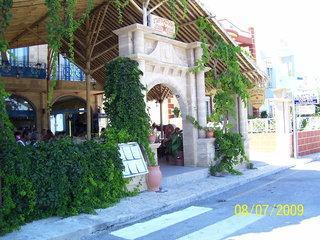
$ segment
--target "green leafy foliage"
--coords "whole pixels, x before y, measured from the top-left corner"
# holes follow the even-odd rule
[[[198,29],[200,34],[201,46],[203,50],[203,54],[202,58],[198,60],[193,72],[202,71],[207,67],[210,62],[220,61],[224,66],[224,70],[218,74],[215,68],[211,69],[207,74],[206,79],[206,84],[217,90],[213,100],[215,108],[211,120],[222,125],[222,131],[218,130],[216,132],[216,158],[217,164],[210,167],[211,174],[226,171],[236,175],[240,173],[233,168],[244,160],[248,160],[245,154],[243,142],[241,135],[237,133],[230,132],[231,127],[228,121],[229,115],[235,115],[236,103],[236,96],[238,96],[246,103],[249,97],[249,89],[253,87],[251,82],[243,75],[238,61],[238,57],[241,52],[241,48],[230,43],[229,43],[219,35],[207,18],[203,17],[197,20]],[[211,46],[209,39],[214,42]]]
[[[78,214],[82,212],[90,213],[95,209],[108,207],[126,196],[131,195],[126,189],[126,181],[122,176],[123,165],[119,153],[117,143],[126,137],[126,132],[108,131],[108,141],[101,143],[93,141],[87,141],[80,144],[76,144],[68,138],[50,142],[42,142],[35,146],[23,146],[15,142],[12,131],[13,127],[9,120],[5,106],[5,98],[8,96],[0,83],[0,201],[0,235],[7,233],[32,220],[52,216],[68,216]]]
[[[0,0],[0,52],[4,52],[6,51],[8,47],[8,43],[4,35],[6,30],[9,25],[12,18],[12,15],[11,10],[13,5],[13,1],[11,0]]]
[[[215,132],[216,139],[215,142],[216,151],[215,160],[217,161],[216,165],[212,165],[210,168],[210,173],[213,175],[218,172],[222,172],[226,171],[232,174],[241,174],[240,172],[234,169],[234,165],[235,166],[245,161],[248,162],[248,159],[245,153],[242,137],[240,134],[236,133],[229,132],[225,133],[221,130]]]
[[[180,151],[183,151],[183,136],[182,132],[174,132],[171,136],[166,148],[166,152],[171,155],[175,157],[177,156]]]
[[[128,0],[113,0],[114,5],[118,12],[118,19],[119,23],[123,23],[123,16],[125,8],[129,5],[130,1]]]
[[[83,212],[90,213],[99,208],[105,208],[117,202],[122,198],[128,195],[126,188],[126,182],[122,176],[122,170],[123,166],[118,151],[117,145],[110,142],[102,144],[92,141],[87,141],[80,144],[76,144],[70,139],[66,138],[58,141],[44,142],[35,147],[24,147],[15,143],[9,145],[6,149],[4,158],[1,165],[0,175],[2,179],[2,189],[3,205],[0,210],[0,235],[12,230],[24,223],[36,219],[52,216],[66,216],[75,215]]]
[[[143,93],[146,89],[140,82],[140,78],[143,74],[139,67],[138,62],[135,61],[128,58],[119,57],[106,65],[105,97],[105,101],[104,103],[106,115],[109,120],[109,126],[117,132],[124,131],[126,132],[130,141],[138,142],[145,150],[149,159],[149,164],[153,166],[157,164],[149,144],[148,139],[150,128],[150,118],[146,110],[146,104],[144,99],[145,97]]]
[[[48,19],[46,23],[47,30],[48,36],[48,46],[52,51],[52,60],[51,64],[52,70],[51,79],[49,87],[48,98],[48,109],[51,108],[53,92],[57,82],[57,64],[60,50],[62,46],[62,39],[68,39],[68,48],[70,59],[74,62],[74,33],[87,18],[94,6],[93,0],[87,0],[87,8],[81,17],[79,19],[75,19],[76,11],[77,0],[68,0],[64,1],[56,0],[44,0],[48,10]]]
[[[206,83],[217,90],[213,100],[215,108],[214,115],[214,119],[217,123],[223,121],[224,128],[226,128],[226,122],[225,120],[229,114],[235,114],[235,96],[239,96],[244,102],[247,102],[249,95],[249,90],[252,86],[251,82],[245,77],[241,71],[238,60],[238,56],[241,52],[241,48],[225,41],[216,31],[206,18],[203,17],[198,19],[197,23],[201,42],[202,42],[201,46],[203,50],[203,54],[202,58],[198,60],[194,71],[196,72],[204,69],[210,62],[219,60],[223,63],[225,68],[223,72],[219,74],[217,74],[215,69],[211,69],[207,74]],[[209,39],[213,41],[215,45],[209,45]]]
[[[180,117],[181,113],[180,115],[181,112],[179,108],[177,107],[176,106],[173,110],[173,113],[175,117]]]

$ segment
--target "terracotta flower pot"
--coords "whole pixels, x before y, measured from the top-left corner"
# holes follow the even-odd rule
[[[161,187],[162,174],[160,170],[160,166],[148,166],[148,170],[149,172],[146,179],[147,184],[149,192],[150,191],[159,191],[160,185]]]
[[[214,138],[214,131],[210,130],[206,131],[206,138]]]
[[[151,144],[155,143],[156,139],[156,135],[154,134],[150,134],[148,138],[150,144],[151,142]]]

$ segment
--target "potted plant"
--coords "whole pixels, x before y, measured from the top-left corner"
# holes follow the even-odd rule
[[[175,131],[171,136],[168,144],[167,147],[166,151],[169,155],[173,161],[175,165],[182,166],[184,165],[183,146],[183,135],[181,131]]]
[[[193,117],[191,116],[187,116],[187,120],[191,122],[195,127],[196,128],[200,130],[204,130],[206,133],[206,138],[213,138],[215,137],[215,133],[214,135],[216,129],[219,129],[219,124],[218,124],[214,122],[208,122],[206,127],[200,125],[198,121]]]
[[[162,174],[160,170],[160,166],[157,163],[153,155],[153,158],[149,159],[148,172],[146,180],[148,188],[148,191],[159,191],[160,189],[162,178]]]
[[[206,133],[206,138],[214,138],[214,128],[210,127],[204,127],[204,129]]]
[[[177,107],[176,106],[173,110],[174,117],[178,118],[180,115],[180,109]]]

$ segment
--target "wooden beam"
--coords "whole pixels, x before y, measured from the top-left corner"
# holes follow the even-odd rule
[[[74,34],[74,37],[77,42],[81,45],[84,50],[86,47],[85,45],[79,37]]]
[[[146,8],[148,8],[150,1],[151,0],[148,0],[144,3]]]
[[[117,44],[115,45],[114,45],[107,49],[101,52],[93,57],[92,56],[92,61],[93,61],[106,53],[114,49],[119,45]]]
[[[97,27],[99,23],[100,13],[101,15],[101,10],[100,10],[97,15],[95,22],[94,27],[90,27],[90,29],[92,29],[90,32],[90,38],[89,36],[90,42],[90,44],[96,31]],[[94,21],[92,18],[90,25],[92,25],[92,21],[93,23]]]
[[[28,27],[27,26],[27,30],[39,38],[41,41],[46,42],[46,40],[36,32],[32,29]]]
[[[109,35],[97,42],[96,42],[95,46],[96,44],[96,46],[105,41],[113,37],[113,36],[117,36],[116,35],[112,33],[112,34]]]
[[[103,13],[100,20],[99,25],[97,29],[97,32],[95,37],[93,41],[92,43],[91,41],[90,57],[91,57],[95,46],[99,35],[100,30],[104,21],[107,11],[109,7],[110,1],[105,7],[103,11]]]
[[[106,63],[105,63],[101,65],[92,70],[92,73],[94,73],[104,67]]]
[[[141,13],[143,13],[143,9],[133,0],[130,0],[130,1],[137,10]]]
[[[38,25],[42,22],[48,17],[48,13],[47,13],[41,17],[33,23],[27,27],[20,33],[13,38],[13,39],[9,41],[9,46],[10,46],[14,43],[16,42],[27,33],[30,31],[27,29],[31,29]]]
[[[158,8],[168,1],[169,0],[164,0],[159,3],[148,12],[148,16],[150,14]]]

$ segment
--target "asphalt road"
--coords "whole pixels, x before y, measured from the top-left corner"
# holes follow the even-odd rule
[[[193,204],[182,209],[177,209],[173,211],[120,228],[100,232],[86,238],[86,240],[98,240],[110,239],[114,240],[127,239],[145,239],[164,240],[176,239],[183,240],[187,239],[204,240],[226,239],[251,240],[269,239],[267,240],[320,239],[320,162],[317,161],[276,174],[244,185],[224,193]]]

